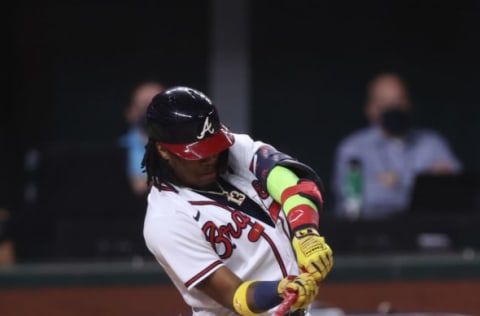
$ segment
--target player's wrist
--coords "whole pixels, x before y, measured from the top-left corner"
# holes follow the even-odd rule
[[[255,316],[260,314],[253,311],[249,304],[248,294],[250,286],[257,281],[246,281],[241,284],[236,290],[234,294],[233,301],[233,307],[238,314],[245,316]]]
[[[309,205],[305,204],[301,204],[303,205],[298,205],[294,207],[288,212],[287,216],[287,221],[289,225],[292,236],[293,237],[296,231],[303,229],[310,228],[318,230],[319,226],[319,217],[318,212]]]
[[[265,311],[270,309],[278,305],[282,302],[282,298],[281,293],[278,292],[280,281],[264,281],[256,283],[254,291],[254,300],[255,310],[261,311]]]
[[[280,304],[282,300],[282,298],[278,291],[280,281],[246,281],[239,286],[234,294],[233,305],[235,311],[241,315],[254,316],[259,315],[265,311],[270,309]]]
[[[309,236],[319,236],[320,238],[320,235],[317,229],[317,228],[312,225],[306,225],[304,226],[299,228],[293,231],[292,236],[293,237],[298,239],[303,238]]]

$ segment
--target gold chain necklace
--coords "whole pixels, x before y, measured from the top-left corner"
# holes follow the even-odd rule
[[[221,191],[221,192],[207,190],[191,189],[192,190],[201,193],[218,195],[219,196],[225,196],[229,202],[233,202],[239,206],[242,204],[246,197],[246,195],[236,190],[229,191],[225,190],[223,186],[217,181],[216,182],[217,186],[218,186]]]

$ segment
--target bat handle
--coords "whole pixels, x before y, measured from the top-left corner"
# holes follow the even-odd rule
[[[286,314],[289,310],[292,304],[294,304],[297,299],[298,295],[294,292],[290,292],[286,291],[284,295],[285,295],[285,298],[277,309],[274,314],[274,316],[282,316]]]

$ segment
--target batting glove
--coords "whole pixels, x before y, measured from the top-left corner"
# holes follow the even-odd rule
[[[296,231],[292,241],[292,245],[296,254],[298,264],[301,272],[306,272],[310,274],[314,277],[316,282],[322,281],[329,273],[333,266],[332,250],[331,249],[315,228],[304,228]]]
[[[297,297],[295,302],[291,306],[292,310],[300,309],[304,309],[308,307],[315,299],[318,293],[318,286],[313,277],[307,273],[303,273],[298,276],[288,276],[283,279],[279,282],[278,289],[279,295],[285,299],[286,293],[296,293]]]

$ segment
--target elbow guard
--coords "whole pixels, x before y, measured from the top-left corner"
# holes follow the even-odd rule
[[[256,177],[260,182],[262,189],[266,190],[267,186],[266,184],[267,178],[271,170],[281,161],[287,159],[292,159],[288,155],[278,151],[270,145],[263,145],[256,151],[252,159],[250,166],[250,170]]]
[[[269,145],[264,145],[259,148],[255,154],[250,165],[250,170],[257,178],[260,182],[262,189],[266,190],[267,186],[266,184],[267,178],[271,170],[277,165],[285,167],[295,173],[300,179],[305,180],[303,179],[309,180],[316,184],[316,185],[320,191],[321,196],[324,192],[324,186],[322,180],[312,168],[298,161],[286,154],[278,151],[273,147]],[[319,212],[323,204],[323,199],[318,208]],[[318,200],[313,202],[318,204]]]
[[[309,166],[291,158],[289,159],[284,159],[278,162],[278,165],[285,167],[289,169],[295,173],[300,179],[306,179],[311,181],[315,183],[319,190],[322,195],[325,193],[323,182],[316,172]],[[322,203],[323,205],[323,200]]]

